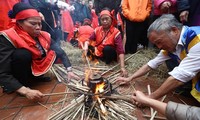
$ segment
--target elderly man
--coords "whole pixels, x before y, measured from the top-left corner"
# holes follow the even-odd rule
[[[162,16],[155,21],[151,24],[148,30],[148,37],[150,41],[154,44],[160,49],[161,49],[160,53],[152,60],[143,66],[137,71],[134,74],[127,78],[121,77],[117,78],[117,81],[119,81],[123,83],[125,82],[129,82],[145,74],[151,70],[156,68],[165,61],[171,59],[175,62],[179,64],[179,65],[172,70],[169,74],[170,75],[160,87],[149,96],[151,98],[157,99],[178,87],[192,80],[193,84],[191,93],[200,103],[199,88],[199,83],[197,75],[200,71],[200,63],[199,65],[200,57],[200,27],[192,27],[184,26],[176,20],[174,16],[170,14],[167,14]]]

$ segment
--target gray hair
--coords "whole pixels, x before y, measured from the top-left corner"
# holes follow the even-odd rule
[[[149,37],[149,34],[153,31],[157,31],[155,32],[162,31],[170,32],[172,27],[176,27],[181,30],[183,25],[182,23],[178,22],[178,20],[173,16],[175,15],[169,14],[165,14],[163,15],[154,21],[149,27],[147,33],[147,37]]]

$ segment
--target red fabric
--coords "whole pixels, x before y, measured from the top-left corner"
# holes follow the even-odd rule
[[[78,31],[78,35],[79,47],[82,48],[80,44],[80,42],[84,43],[87,39],[88,40],[91,35],[94,31],[95,30],[91,27],[87,25],[85,26],[80,26]]]
[[[69,33],[68,36],[67,41],[68,41],[73,37],[74,31],[74,25],[72,24],[74,24],[69,11],[65,10],[66,11],[62,11],[62,15],[61,19],[62,21],[62,30],[65,32]]]
[[[103,15],[107,15],[111,17],[112,17],[111,13],[107,10],[103,10],[102,12],[101,10],[100,17]]]
[[[26,19],[32,17],[40,17],[40,16],[37,10],[33,9],[27,9],[22,11],[21,11],[18,13],[17,14],[15,18],[17,20],[21,20]]]
[[[1,4],[0,11],[0,16],[1,14],[0,21],[0,31],[4,30],[9,28],[8,25],[11,20],[8,16],[8,11],[11,10],[14,5],[15,4],[21,1],[19,0],[0,0],[0,6]]]
[[[99,25],[98,20],[98,16],[96,14],[94,9],[91,10],[92,20],[92,27],[94,28],[98,27],[98,23]]]
[[[32,64],[31,66],[33,75],[38,76],[39,76],[45,73],[50,69],[54,62],[56,57],[56,55],[54,51],[50,50],[50,44],[51,40],[50,35],[46,32],[41,31],[41,33],[38,38],[40,42],[46,53],[46,57],[42,58],[41,57],[41,52],[37,49],[36,45],[36,41],[26,32],[21,29],[17,26],[14,26],[14,27],[4,31],[2,31],[3,35],[5,35],[12,43],[16,48],[24,48],[28,50],[32,53]]]
[[[103,55],[102,51],[103,51],[104,46],[108,46],[107,45],[114,47],[112,48],[115,48],[115,41],[114,41],[116,37],[120,34],[120,31],[114,27],[111,26],[110,31],[109,29],[108,33],[103,30],[102,26],[99,26],[101,27],[97,27],[95,30],[96,38],[95,42],[96,40],[96,44],[95,46],[96,48],[95,53],[97,56],[101,56]]]

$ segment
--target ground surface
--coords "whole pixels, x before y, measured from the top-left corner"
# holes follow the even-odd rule
[[[69,95],[66,97],[65,95],[49,96],[44,97],[41,101],[37,102],[27,100],[26,98],[15,93],[9,94],[7,94],[3,93],[1,87],[0,89],[0,120],[46,120],[50,117],[49,116],[56,112],[60,110],[70,102],[74,97],[73,95]],[[140,78],[134,83],[124,86],[122,86],[116,89],[117,92],[123,95],[131,94],[134,89],[143,91],[143,92],[147,93],[147,86],[149,83],[151,90],[151,91],[155,91],[161,84],[162,82],[163,81],[159,79],[159,76],[166,76],[162,74],[166,74],[166,69],[162,69],[154,72],[155,76],[154,75],[153,77],[151,72],[148,76],[141,78]],[[39,90],[43,93],[53,93],[64,92],[68,90],[68,89],[65,84],[58,82],[55,76],[51,76],[52,80],[51,82],[42,82],[36,83],[30,88]],[[127,62],[126,60],[127,69],[129,73],[133,72],[137,69],[156,55],[156,54],[150,51],[146,50],[144,50],[137,54],[132,57]],[[169,100],[190,105],[200,106],[200,105],[197,101],[192,98],[189,98],[178,95],[177,94],[169,93],[164,101],[168,102]],[[72,65],[82,64],[82,59],[80,50],[77,50],[73,48],[68,46],[66,51],[69,57],[72,62]],[[143,115],[150,115],[150,110],[147,106],[146,108],[137,108],[134,112],[135,116],[140,120],[147,120],[150,118],[144,118]],[[83,70],[84,68],[80,66],[77,67],[79,67]],[[162,115],[158,114],[156,115],[163,117]],[[66,102],[61,101],[63,100],[64,98]],[[112,67],[112,65],[108,67]],[[127,55],[126,58],[128,57]],[[117,63],[113,64],[114,65]]]
[[[56,105],[58,101],[63,99],[64,95],[60,95],[48,97],[44,97],[40,102],[28,101],[26,98],[19,95],[15,93],[9,94],[2,93],[2,89],[0,89],[0,119],[3,120],[46,120],[54,112],[53,110],[59,110],[61,109],[61,105]],[[55,79],[54,78],[51,82],[43,83],[39,83],[33,86],[32,88],[37,89],[44,93],[48,93],[63,92],[66,90],[66,85],[60,83]],[[151,78],[140,78],[134,85],[135,89],[147,92],[147,85],[149,84],[151,87],[151,91],[154,91],[160,84]],[[168,94],[165,100],[165,102],[169,101],[169,100],[181,103],[185,102],[186,103],[190,105],[195,105],[199,106],[199,103],[195,102],[197,101],[191,98],[188,98],[170,93],[171,94]],[[139,108],[135,111],[136,117],[140,120],[146,120],[150,118],[144,118],[143,115],[149,115],[149,108]],[[123,86],[118,88],[117,91],[125,94],[127,93],[125,92],[130,93],[131,88],[129,84],[128,86]],[[52,110],[51,111],[51,106],[54,109]],[[162,115],[158,114],[158,116],[162,116],[163,117]]]

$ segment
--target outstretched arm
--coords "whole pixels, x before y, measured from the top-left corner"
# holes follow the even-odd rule
[[[184,84],[184,83],[180,81],[175,79],[175,78],[171,76],[166,79],[168,80],[164,80],[166,81],[154,92],[150,95],[151,98],[156,99],[157,99],[163,96],[176,88]]]
[[[168,120],[181,120],[185,119],[190,120],[199,120],[200,118],[200,113],[199,115],[200,109],[199,107],[191,106],[182,104],[169,101],[170,102],[166,103],[150,98],[140,91],[135,91],[134,95],[132,97],[134,101],[147,106],[151,107],[160,113],[164,115],[165,115]]]
[[[129,82],[135,79],[144,75],[150,71],[151,69],[150,65],[149,67],[148,64],[146,64],[144,65],[137,71],[129,77],[128,78],[120,77],[117,78],[116,81],[121,83],[121,84]]]
[[[133,100],[139,103],[153,108],[162,114],[165,115],[165,111],[166,111],[167,104],[163,102],[150,98],[140,91],[135,91],[134,95],[132,96]]]

